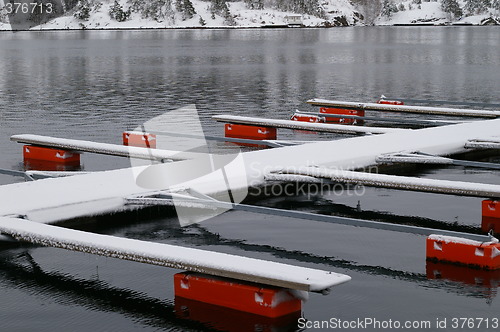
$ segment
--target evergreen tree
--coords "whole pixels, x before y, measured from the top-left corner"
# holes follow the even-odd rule
[[[173,22],[174,20],[174,12],[172,8],[171,0],[151,0],[147,1],[141,0],[127,0],[131,4],[131,8],[133,12],[141,13],[141,17],[145,19],[148,18],[152,19],[158,22],[162,22],[163,20],[167,19]]]
[[[491,1],[489,0],[465,0],[464,10],[467,14],[472,15],[480,14],[486,12],[491,5]]]
[[[469,14],[473,14],[475,12],[476,6],[476,0],[465,0],[464,9],[465,12]]]
[[[317,16],[322,18],[326,18],[326,15],[321,5],[319,0],[272,0],[273,7],[279,10],[293,12],[303,14],[307,14]]]
[[[195,14],[196,16],[196,11],[191,1],[192,0],[184,0],[184,7],[186,14],[189,18],[192,18]]]
[[[459,18],[463,15],[463,12],[460,6],[457,1],[458,0],[441,0],[441,6],[442,10],[450,16],[450,18],[454,19]]]
[[[118,1],[119,0],[115,0],[114,4],[110,7],[109,14],[111,18],[119,22],[123,22],[127,20],[130,17],[131,13],[131,8],[125,11],[121,5]]]
[[[75,13],[74,11],[73,16],[79,20],[86,21],[90,18],[90,14],[91,10],[89,1],[87,0],[79,0],[75,8]]]
[[[245,5],[246,3],[247,8],[252,9],[258,9],[256,10],[264,9],[264,0],[244,0]]]
[[[176,10],[182,14],[182,20],[185,20],[190,19],[196,15],[196,12],[190,0],[176,0]]]
[[[214,20],[216,14],[217,15],[222,16],[224,19],[226,24],[231,26],[236,24],[235,20],[234,19],[230,12],[229,8],[227,4],[227,0],[211,0],[211,4],[210,9],[212,17]]]
[[[492,0],[492,1],[491,5],[492,9],[499,11],[500,11],[500,0]]]
[[[480,13],[484,13],[488,12],[489,9],[492,5],[492,1],[490,0],[479,0],[478,8],[479,12]]]
[[[384,0],[383,4],[382,5],[381,14],[382,16],[391,17],[393,13],[395,13],[399,11],[397,5],[396,7],[395,3],[390,0]]]

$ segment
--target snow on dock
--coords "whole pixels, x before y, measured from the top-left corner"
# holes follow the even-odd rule
[[[376,164],[378,156],[418,152],[440,156],[466,151],[466,142],[483,137],[487,139],[498,134],[500,119],[473,122],[416,130],[362,127],[228,116],[215,116],[216,120],[224,122],[328,132],[357,133],[377,133],[383,135],[372,135],[242,153],[236,158],[217,155],[184,154],[173,151],[157,150],[31,135],[14,135],[11,140],[18,142],[80,151],[110,154],[150,159],[157,153],[157,160],[181,160],[176,162],[41,180],[0,186],[0,233],[22,241],[151,264],[299,290],[321,292],[350,280],[349,276],[332,272],[301,267],[196,249],[96,234],[56,227],[47,224],[76,217],[115,212],[135,207],[126,204],[135,197],[154,197],[157,193],[176,195],[191,191],[198,192],[201,196],[232,192],[233,194],[250,186],[262,186],[271,175],[282,181],[296,181],[297,175],[318,178],[326,178],[341,182],[351,182],[402,189],[496,198],[500,196],[500,186],[494,185],[371,174],[349,171]]]
[[[397,118],[391,117],[391,118],[376,116],[364,116],[328,113],[310,112],[306,112],[297,110],[294,114],[306,115],[310,115],[314,116],[327,118],[346,119],[350,119],[367,121],[382,122],[405,125],[437,126],[456,124],[466,122],[464,121],[456,121],[434,120],[422,120],[403,118]]]
[[[320,99],[317,98],[306,101],[308,103],[315,106],[331,107],[335,107],[373,111],[399,112],[425,114],[444,115],[453,116],[474,117],[493,118],[500,117],[500,111],[482,110],[476,110],[452,108],[442,108],[434,107],[414,106],[396,105],[372,103],[348,102],[332,100]]]
[[[349,276],[343,274],[267,261],[239,256],[196,249],[143,241],[85,232],[47,225],[16,218],[0,218],[0,232],[7,234],[18,240],[48,246],[127,260],[208,274],[292,289],[314,292],[323,292],[334,286],[344,283],[350,280]]]
[[[345,171],[330,169],[311,167],[282,169],[278,174],[272,174],[266,178],[273,180],[286,179],[287,174],[309,176],[319,178],[325,178],[333,181],[347,183],[353,183],[371,186],[407,190],[436,193],[478,197],[500,198],[500,185],[443,180],[429,179],[410,177],[368,173],[361,172]]]
[[[425,155],[417,153],[395,153],[393,154],[388,154],[382,155],[377,157],[377,162],[382,164],[393,163],[406,163],[427,164],[453,165],[453,159],[444,157],[436,156]]]
[[[10,140],[20,143],[36,145],[47,147],[57,148],[81,152],[86,152],[109,155],[142,159],[153,160],[162,162],[168,160],[180,160],[193,159],[200,154],[189,152],[183,152],[166,150],[152,149],[139,147],[118,145],[105,143],[100,143],[89,141],[50,137],[46,136],[28,134],[12,135]]]
[[[450,158],[417,153],[403,153],[387,154],[377,157],[377,162],[383,164],[401,163],[418,164],[450,165],[459,166],[471,167],[500,170],[500,164],[496,163],[474,161],[454,159]],[[467,148],[467,144],[464,146]]]
[[[2,204],[0,204],[0,216],[17,215],[22,215],[31,220],[44,223],[50,223],[83,216],[90,216],[121,211],[124,209],[124,197],[151,191],[136,185],[132,168],[118,170],[81,174],[67,177],[51,178],[21,183],[17,183],[0,186],[0,196]]]
[[[482,139],[472,140],[466,143],[465,147],[469,149],[500,149],[500,139],[496,138],[498,139]]]
[[[332,141],[324,141],[301,145],[242,153],[244,166],[225,173],[231,182],[237,183],[230,190],[246,189],[248,185],[257,186],[265,184],[265,175],[289,167],[297,168],[312,165],[322,168],[351,170],[376,164],[376,158],[381,155],[406,151],[417,151],[438,156],[466,152],[465,144],[472,139],[487,138],[497,135],[500,127],[500,119],[414,130],[400,131],[386,134],[355,137]],[[72,176],[64,178],[53,178],[23,183],[18,183],[0,186],[0,216],[17,215],[25,215],[29,220],[48,223],[78,217],[109,213],[126,209],[126,198],[150,192],[154,189],[141,187],[136,181],[136,175],[146,169],[142,168],[124,169]],[[192,188],[206,195],[228,191],[227,184],[219,177],[208,175],[192,175],[200,167],[193,165],[199,162],[195,159],[151,166],[147,167],[159,175],[153,179],[157,190],[174,190],[179,187]],[[239,177],[245,177],[244,181],[239,181]],[[413,179],[418,183],[423,179]]]
[[[220,122],[236,124],[241,124],[259,126],[300,130],[306,130],[320,132],[340,133],[351,134],[381,134],[397,132],[406,130],[408,129],[372,127],[348,126],[344,125],[323,123],[312,123],[288,120],[271,119],[226,115],[217,115],[212,117],[215,120]]]

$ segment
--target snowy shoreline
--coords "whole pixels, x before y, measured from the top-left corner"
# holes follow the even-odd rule
[[[18,30],[14,30],[0,29],[0,33],[13,32],[41,32],[84,31],[149,31],[172,30],[248,30],[271,30],[294,29],[285,27],[279,28],[253,27],[230,27],[225,26],[221,27],[162,27],[154,28],[156,27],[132,28],[95,28],[79,29],[75,28],[57,29],[40,29]],[[373,26],[376,27],[427,27],[439,27],[443,28],[448,27],[483,27],[485,26],[468,24],[440,25],[414,24],[396,24],[388,26],[390,25]],[[305,27],[301,29],[329,29],[331,28],[319,27]],[[351,27],[362,28],[367,26],[349,26]],[[349,28],[347,27],[335,27],[338,28]]]
[[[371,15],[367,8],[354,6],[352,0],[323,0],[322,5],[322,14],[298,14],[288,7],[288,11],[270,7],[259,9],[249,9],[245,3],[250,0],[227,2],[226,11],[215,11],[206,0],[189,0],[192,6],[188,14],[185,8],[148,8],[156,0],[140,1],[141,6],[133,5],[134,0],[81,0],[76,7],[60,9],[58,16],[39,17],[38,25],[23,16],[9,20],[0,6],[0,31],[32,31],[91,30],[151,30],[196,29],[267,29],[288,28],[291,17],[297,17],[302,28],[319,28],[365,26],[469,26],[500,25],[500,14],[498,10],[491,9],[480,14],[475,13],[456,17],[444,11],[441,2],[435,1],[416,4],[419,0],[400,0],[392,2],[395,7],[387,12],[383,7],[377,9],[375,15]],[[460,0],[463,7],[465,0]],[[85,3],[86,7],[80,4]]]
[[[404,23],[382,24],[371,26],[362,25],[344,26],[329,27],[319,26],[289,27],[280,25],[272,26],[208,26],[203,27],[197,26],[188,26],[144,27],[111,27],[79,28],[45,28],[35,27],[28,29],[16,29],[6,28],[0,24],[0,33],[5,32],[44,32],[67,31],[141,31],[164,30],[271,30],[294,29],[320,29],[343,28],[383,27],[465,27],[484,27],[489,25],[474,24],[466,22],[462,23],[458,22],[454,22],[450,24],[438,23]]]

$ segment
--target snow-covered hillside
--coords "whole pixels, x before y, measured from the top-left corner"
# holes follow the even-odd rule
[[[383,1],[380,13],[374,23],[378,25],[409,24],[427,23],[438,24],[452,23],[473,24],[478,25],[486,22],[486,19],[491,18],[496,22],[500,16],[500,1],[496,0],[430,0],[398,0],[396,1]]]
[[[485,18],[492,17],[494,23],[500,15],[500,0],[239,0],[63,0],[37,0],[44,4],[52,3],[55,10],[49,14],[14,17],[8,14],[7,0],[0,0],[0,29],[6,30],[35,29],[94,29],[139,28],[226,27],[247,27],[278,26],[290,23],[290,16],[300,14],[299,20],[307,27],[320,27],[366,25],[382,25],[424,23],[439,24],[453,22],[480,24]],[[450,11],[444,2],[458,6],[461,15]],[[486,7],[477,9],[470,4],[487,3]],[[31,0],[12,0],[22,2]],[[40,7],[42,11],[48,8]]]
[[[35,29],[57,29],[150,28],[194,27],[255,27],[279,25],[284,25],[288,23],[287,16],[300,12],[302,24],[309,27],[320,26],[343,26],[356,24],[359,20],[356,15],[356,9],[350,0],[322,0],[319,6],[319,0],[296,0],[290,2],[303,3],[317,2],[318,12],[314,7],[302,6],[297,8],[279,4],[281,0],[251,0],[235,1],[213,0],[80,0],[70,9],[64,8],[64,14],[53,17],[47,22],[40,24],[30,24]],[[0,13],[0,29],[11,30],[8,16],[3,9]],[[7,0],[0,0],[0,8],[5,8],[2,2]],[[251,5],[261,3],[261,6]]]

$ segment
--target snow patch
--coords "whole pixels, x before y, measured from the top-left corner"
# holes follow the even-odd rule
[[[492,259],[497,257],[500,256],[500,250],[498,248],[494,247],[492,250],[492,255],[491,253]]]
[[[488,242],[481,242],[473,240],[457,237],[438,235],[433,234],[428,237],[428,239],[436,241],[439,241],[447,244],[449,243],[464,244],[474,246],[485,246],[495,244],[499,243],[497,239],[493,239],[492,241]],[[485,255],[479,255],[476,251],[476,255],[481,256]]]
[[[296,298],[287,290],[283,290],[278,292],[273,296],[273,297],[271,305],[271,308],[275,308],[282,303],[288,302]]]

